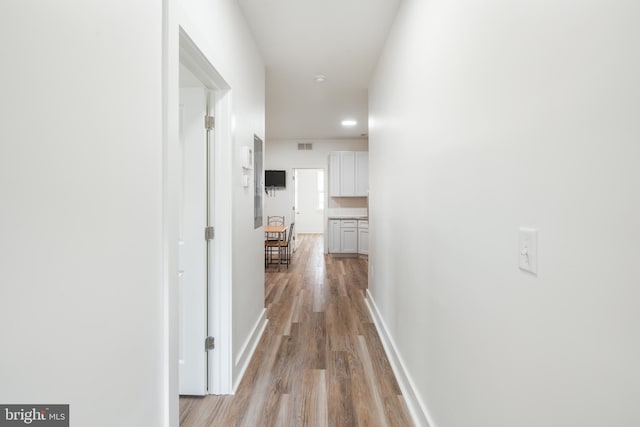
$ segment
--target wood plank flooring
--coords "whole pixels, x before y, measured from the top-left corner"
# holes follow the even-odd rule
[[[337,258],[323,255],[323,236],[299,234],[297,250],[288,269],[282,268],[278,273],[275,266],[267,268],[265,274],[265,303],[269,323],[235,396],[181,397],[180,402],[180,426],[185,427],[226,426],[288,426],[339,427],[412,426],[408,411],[376,330],[364,302],[364,292],[367,287],[367,260],[357,258]]]

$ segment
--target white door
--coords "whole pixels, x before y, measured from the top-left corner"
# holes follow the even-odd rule
[[[205,349],[205,341],[207,333],[207,245],[204,236],[207,218],[207,134],[204,125],[207,92],[204,88],[180,88],[180,113],[181,175],[179,228],[179,393],[183,395],[204,395],[207,391],[207,355]]]
[[[305,233],[324,233],[325,178],[323,169],[295,169],[295,228],[296,232]]]

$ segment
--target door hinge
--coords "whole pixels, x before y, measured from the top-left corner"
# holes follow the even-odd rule
[[[205,115],[204,119],[205,127],[206,130],[210,130],[214,129],[215,123],[215,119],[213,116]]]
[[[213,226],[209,226],[205,228],[205,239],[206,241],[213,240],[214,238],[214,228]]]
[[[209,336],[205,339],[205,350],[207,351],[215,349],[215,339],[216,338]]]

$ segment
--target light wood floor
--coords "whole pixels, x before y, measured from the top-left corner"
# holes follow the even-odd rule
[[[367,286],[367,260],[355,258],[335,258],[323,255],[323,238],[318,235],[298,235],[298,248],[288,269],[267,268],[265,275],[265,302],[269,323],[236,394],[231,396],[181,397],[180,402],[180,426],[185,427],[212,426],[336,426],[412,426],[406,406],[364,301],[364,292]]]

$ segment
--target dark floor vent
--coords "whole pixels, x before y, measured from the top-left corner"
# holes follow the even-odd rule
[[[312,143],[298,143],[298,150],[309,151],[307,150],[312,150]]]

